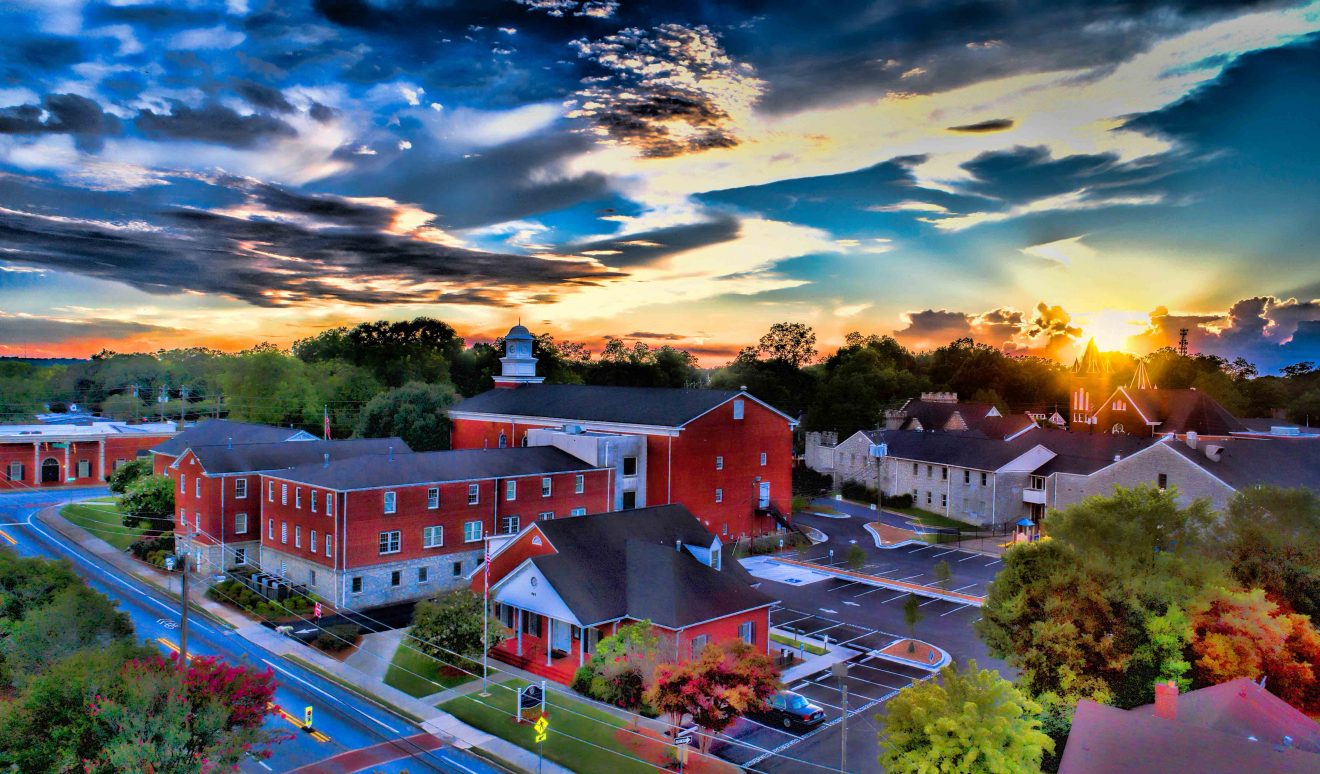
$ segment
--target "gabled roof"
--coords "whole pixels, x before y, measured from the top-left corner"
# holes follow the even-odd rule
[[[390,438],[325,441],[258,443],[190,447],[183,451],[190,451],[196,456],[204,471],[209,475],[282,470],[317,463],[319,467],[328,453],[332,465],[347,464],[354,466],[365,464],[363,458],[375,455],[388,455],[392,448],[394,455],[409,455],[412,451],[401,438]]]
[[[1268,772],[1282,774],[1312,773],[1320,770],[1316,722],[1244,678],[1179,696],[1174,720],[1155,716],[1152,704],[1127,711],[1083,699],[1079,702],[1059,769],[1060,774],[1121,774],[1175,771],[1202,774],[1238,774],[1242,772]],[[1291,736],[1291,746],[1283,744],[1283,736]]]
[[[900,410],[907,416],[901,429],[916,429],[916,425],[927,431],[944,430],[954,414],[958,414],[970,430],[979,429],[984,421],[1002,418],[997,413],[990,415],[995,408],[993,404],[977,402],[958,402],[909,399]]]
[[[177,456],[190,447],[282,442],[286,441],[315,440],[315,437],[302,430],[218,419],[208,419],[187,428],[170,439],[152,448],[152,452],[173,456]]]
[[[1115,456],[1123,460],[1163,440],[1159,438],[1107,434],[1109,433],[1075,433],[1060,429],[1045,429],[1038,433],[1028,434],[1037,442],[1054,453],[1054,457],[1034,473],[1041,475],[1060,473],[1089,475],[1115,462]]]
[[[493,389],[462,401],[452,407],[450,412],[507,415],[586,422],[598,422],[678,428],[741,394],[754,401],[753,397],[737,391],[719,390],[555,384],[522,385],[515,389]]]
[[[1101,375],[1109,373],[1109,367],[1108,362],[1101,353],[1092,338],[1088,342],[1081,359],[1074,364],[1074,372],[1081,375]]]
[[[873,444],[886,443],[888,456],[910,460],[990,471],[996,470],[1038,445],[1039,431],[1026,432],[1011,441],[962,432],[917,432],[902,430],[872,430],[863,432]]]
[[[1247,432],[1247,427],[1206,393],[1193,389],[1141,389],[1119,388],[1129,398],[1134,408],[1149,422],[1157,422],[1155,432],[1181,434],[1192,431],[1201,435],[1226,436],[1235,432]],[[1104,410],[1107,403],[1099,410]]]
[[[372,456],[321,463],[319,458],[279,474],[280,479],[341,491],[424,484],[592,470],[592,465],[555,447],[520,447],[409,453],[405,445],[391,456],[382,448]]]
[[[1236,490],[1256,485],[1273,485],[1285,487],[1304,487],[1320,494],[1320,439],[1312,438],[1287,439],[1283,438],[1259,439],[1235,438],[1226,440],[1198,441],[1198,449],[1192,449],[1183,440],[1171,439],[1168,445],[1189,460]],[[1206,446],[1216,446],[1224,449],[1217,462],[1206,456]]]
[[[979,433],[989,438],[1007,439],[1027,430],[1036,424],[1034,420],[1025,414],[1014,414],[1006,416],[985,417],[978,421],[976,425],[970,432]]]
[[[533,557],[532,561],[585,626],[623,618],[648,619],[671,630],[771,604],[774,599],[751,586],[748,574],[737,562],[725,562],[721,570],[712,569],[687,551],[677,549],[676,543],[709,548],[716,540],[687,509],[680,505],[669,505],[537,522],[537,526],[557,553]]]

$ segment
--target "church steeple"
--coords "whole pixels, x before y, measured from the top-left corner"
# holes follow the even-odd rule
[[[1143,390],[1157,389],[1150,378],[1144,361],[1138,360],[1136,369],[1128,386],[1130,389]]]
[[[1074,367],[1075,372],[1082,375],[1099,375],[1109,373],[1108,363],[1098,349],[1093,337],[1088,342],[1081,360]]]
[[[1110,391],[1111,374],[1108,361],[1100,351],[1092,338],[1088,343],[1081,358],[1075,362],[1069,382],[1069,428],[1074,431],[1090,429],[1091,418],[1101,402],[1107,398]]]
[[[536,375],[537,358],[533,354],[533,337],[528,329],[519,323],[512,328],[505,337],[505,356],[501,358],[501,374],[494,377],[495,387],[500,388],[514,388],[526,384],[540,384],[545,377]]]

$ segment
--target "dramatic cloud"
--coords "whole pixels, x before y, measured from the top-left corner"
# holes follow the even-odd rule
[[[763,87],[750,66],[730,59],[709,27],[664,24],[647,31],[633,27],[595,41],[581,40],[573,42],[579,56],[595,64],[604,74],[587,78],[584,87],[577,93],[570,116],[592,120],[597,134],[636,148],[645,156],[663,157],[738,145],[737,119],[747,113]]]
[[[964,133],[986,133],[1004,131],[1012,128],[1016,122],[1012,119],[1001,118],[997,119],[991,119],[974,123],[948,127],[947,130],[951,132]]]
[[[285,121],[267,114],[257,113],[244,115],[229,107],[218,103],[207,103],[196,109],[178,101],[172,101],[170,112],[158,114],[150,110],[143,110],[135,120],[135,126],[149,137],[178,140],[191,140],[228,146],[233,148],[246,149],[276,138],[288,138],[297,136],[297,131]]]
[[[6,313],[0,310],[0,345],[24,344],[30,342],[45,342],[60,343],[84,339],[119,339],[141,334],[169,332],[167,328],[131,321],[83,317],[69,318]]]
[[[120,132],[120,121],[114,116],[106,113],[96,101],[74,94],[50,94],[44,98],[41,105],[23,105],[0,109],[0,134],[34,135],[48,133],[73,135],[79,147],[86,150],[99,150],[103,145],[105,136]]]
[[[631,234],[616,238],[580,243],[569,248],[575,253],[597,257],[603,264],[623,268],[653,262],[681,252],[703,246],[723,243],[735,239],[739,234],[739,224],[736,218],[725,216],[709,222],[678,226]]]

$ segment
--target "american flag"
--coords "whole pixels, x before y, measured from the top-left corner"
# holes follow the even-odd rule
[[[328,414],[328,406],[323,407],[324,413],[323,415],[324,419],[324,436],[325,440],[330,440],[331,436],[330,421]]]

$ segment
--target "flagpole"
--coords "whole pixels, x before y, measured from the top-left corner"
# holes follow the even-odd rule
[[[483,620],[483,631],[482,696],[489,696],[488,687],[488,654],[489,648],[488,644],[489,626],[488,616],[489,612],[489,576],[490,562],[489,535],[484,537],[484,585]]]

